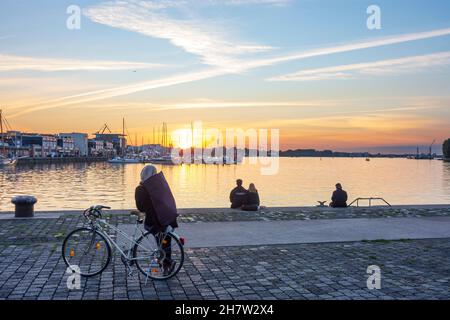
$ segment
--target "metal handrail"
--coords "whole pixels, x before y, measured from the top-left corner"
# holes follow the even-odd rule
[[[373,200],[380,200],[387,204],[390,208],[391,206],[391,204],[387,202],[384,198],[376,197],[372,197],[368,198],[357,198],[352,202],[348,205],[349,207],[353,205],[356,201],[357,207],[359,207],[359,201],[362,200],[369,200],[369,207],[371,207],[372,201]]]

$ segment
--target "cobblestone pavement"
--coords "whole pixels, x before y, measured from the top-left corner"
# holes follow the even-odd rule
[[[129,278],[119,256],[115,255],[111,264],[100,276],[82,280],[81,290],[68,290],[66,285],[67,277],[61,255],[61,243],[65,235],[74,228],[84,224],[80,217],[64,216],[58,219],[0,220],[0,299],[450,299],[450,239],[388,241],[384,240],[340,243],[251,246],[187,249],[186,262],[177,277],[164,282],[150,282],[145,285],[145,280],[137,271]],[[381,290],[368,290],[366,286],[367,277],[366,270],[369,265],[377,265],[382,269]],[[118,215],[109,218],[112,223],[129,223],[131,218]]]
[[[188,223],[193,222],[246,221],[310,220],[315,219],[337,219],[360,218],[375,218],[398,217],[420,217],[443,216],[450,216],[450,206],[446,207],[412,207],[351,207],[342,209],[326,208],[304,207],[278,208],[266,208],[256,212],[245,212],[240,210],[220,209],[214,209],[211,211],[205,211],[209,209],[185,209],[181,210],[182,214],[180,217],[180,221]]]

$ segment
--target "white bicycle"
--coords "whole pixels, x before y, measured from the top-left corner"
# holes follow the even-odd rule
[[[102,218],[102,210],[111,208],[100,205],[91,207],[83,212],[84,217],[88,220],[89,225],[73,230],[64,240],[62,246],[62,254],[65,264],[74,271],[85,277],[91,277],[102,273],[111,262],[113,246],[120,253],[122,261],[128,269],[128,274],[132,275],[132,266],[136,266],[146,277],[155,280],[166,280],[176,275],[182,267],[184,260],[184,239],[176,234],[172,227],[168,226],[164,231],[155,235],[145,230],[141,226],[144,220],[143,214],[133,210],[130,214],[137,217],[133,237],[112,225]],[[109,229],[130,242],[129,250],[123,250],[104,229]]]

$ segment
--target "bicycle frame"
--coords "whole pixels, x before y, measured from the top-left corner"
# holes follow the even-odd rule
[[[140,244],[135,241],[140,237],[137,236],[139,231],[142,236],[146,233],[140,228],[138,223],[136,223],[134,230],[133,236],[131,237],[126,233],[118,228],[110,224],[104,219],[99,219],[92,223],[93,228],[104,236],[112,247],[119,251],[120,255],[130,261],[135,260],[130,257],[131,251],[135,245],[141,246],[143,248]],[[128,255],[124,252],[120,246],[103,228],[107,227],[116,232],[118,236],[120,236],[125,239],[130,243],[130,248],[128,251]]]
[[[123,231],[116,227],[110,224],[104,219],[96,219],[95,221],[91,221],[92,228],[96,230],[106,238],[112,248],[118,250],[122,257],[123,257],[129,261],[134,261],[139,259],[137,258],[131,258],[132,250],[135,245],[137,245],[145,250],[148,250],[143,246],[137,242],[140,236],[144,236],[146,232],[145,232],[139,227],[139,223],[136,223],[132,237]],[[128,255],[124,252],[120,246],[103,228],[107,227],[114,231],[120,236],[125,239],[130,243],[130,247],[128,251]],[[179,240],[180,238],[177,234],[173,232],[173,227],[168,226],[166,230],[160,234],[164,236],[160,238],[165,239],[165,235],[169,234],[173,236]],[[161,243],[157,242],[158,249],[161,249]]]

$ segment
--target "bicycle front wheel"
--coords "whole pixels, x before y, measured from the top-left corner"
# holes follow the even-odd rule
[[[65,239],[62,246],[62,252],[64,263],[75,272],[79,272],[81,276],[90,277],[97,275],[104,271],[110,262],[111,258],[111,248],[107,239],[95,229],[83,227],[72,231]]]
[[[148,232],[137,240],[133,250],[133,259],[141,273],[154,280],[166,280],[176,275],[181,268],[184,262],[184,251],[183,246],[176,237],[169,233],[162,233],[155,235],[149,232]]]

